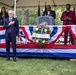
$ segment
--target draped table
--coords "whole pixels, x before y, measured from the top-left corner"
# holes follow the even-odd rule
[[[19,29],[19,33],[20,37],[19,38],[20,42],[17,42],[16,46],[17,48],[17,56],[33,57],[54,57],[69,58],[76,58],[76,45],[70,45],[72,44],[68,45],[60,45],[62,44],[57,45],[55,44],[60,37],[61,37],[63,33],[66,28],[67,27],[69,31],[74,38],[75,40],[76,38],[76,26],[74,25],[69,26],[68,24],[68,26],[64,25],[65,26],[58,25],[60,26],[56,25],[54,26],[49,26],[51,32],[50,37],[51,38],[47,44],[43,46],[40,46],[35,43],[32,39],[32,37],[33,31],[36,26],[20,26]],[[0,27],[0,55],[2,56],[6,56],[6,50],[5,47],[6,49],[5,38],[5,31],[1,25]],[[10,54],[12,57],[12,45],[10,45]]]

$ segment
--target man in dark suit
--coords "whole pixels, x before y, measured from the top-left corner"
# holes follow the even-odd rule
[[[46,9],[47,10],[43,12],[43,16],[51,16],[55,19],[56,19],[56,15],[55,11],[51,10],[51,6],[49,5],[47,5]]]
[[[3,29],[6,29],[5,35],[6,39],[6,49],[7,61],[10,60],[10,41],[12,43],[13,53],[13,61],[16,61],[16,38],[18,38],[19,34],[18,24],[18,20],[17,19],[13,17],[13,10],[9,10],[8,13],[9,18],[5,19],[3,27],[5,28]]]

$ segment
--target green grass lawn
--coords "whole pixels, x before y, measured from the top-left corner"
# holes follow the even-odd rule
[[[76,75],[76,62],[72,62],[66,59],[50,59],[46,58],[44,59],[38,58],[40,59],[36,58],[20,58],[16,59],[19,60],[17,62],[13,62],[12,59],[10,61],[6,61],[6,58],[4,57],[0,57],[0,75]]]

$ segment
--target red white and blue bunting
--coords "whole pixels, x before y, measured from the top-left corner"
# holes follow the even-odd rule
[[[73,45],[68,45],[66,46],[62,45],[56,46],[54,45],[58,39],[62,36],[63,33],[67,26],[69,31],[70,32],[75,39],[76,39],[76,26],[75,25],[69,26],[64,25],[66,26],[58,26],[54,25],[56,26],[48,26],[50,27],[51,35],[50,33],[50,38],[51,38],[48,44],[44,46],[42,46],[42,47],[37,45],[32,39],[33,31],[36,26],[20,26],[19,28],[20,40],[23,41],[24,41],[25,38],[27,41],[26,43],[22,44],[17,44],[17,56],[36,56],[40,57],[38,56],[43,57],[47,57],[45,56],[50,57],[59,57],[72,58],[76,58],[76,45],[71,46]],[[1,28],[0,26],[0,55],[6,55],[5,52],[6,52],[5,47],[6,47],[5,40],[5,31],[2,26]]]

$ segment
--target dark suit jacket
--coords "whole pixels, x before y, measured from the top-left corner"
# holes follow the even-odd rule
[[[55,11],[51,10],[50,9],[50,14],[52,14],[52,16],[55,20],[56,19],[56,15]],[[43,14],[44,17],[46,15],[47,17],[48,13],[47,11],[44,11]]]
[[[0,13],[0,25],[3,25],[4,21],[4,19],[8,18],[8,13],[5,12],[5,18],[2,17],[2,13]]]
[[[5,37],[9,37],[8,36],[10,30],[10,33],[14,34],[11,36],[15,35],[18,36],[19,34],[18,21],[16,18],[12,18],[12,21],[16,22],[14,24],[10,26],[8,25],[9,23],[9,18],[5,19],[3,27],[4,27],[5,30],[6,28]]]

